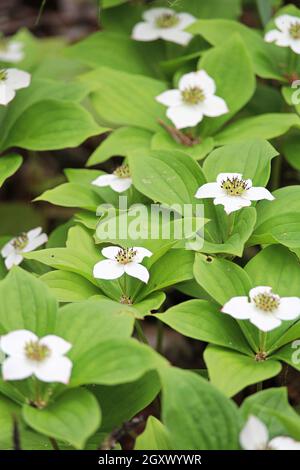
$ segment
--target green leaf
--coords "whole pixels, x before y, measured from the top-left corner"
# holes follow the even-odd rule
[[[248,355],[253,355],[236,321],[229,316],[221,313],[219,309],[213,303],[203,300],[191,300],[182,303],[170,308],[164,313],[155,315],[155,317],[180,333],[191,338],[219,345],[240,351]]]
[[[110,134],[96,149],[92,154],[87,162],[87,166],[91,166],[105,161],[111,157],[120,155],[125,157],[128,156],[131,151],[142,151],[149,149],[152,135],[150,131],[141,128],[125,127],[121,127]]]
[[[101,419],[101,414],[99,406],[95,397],[85,389],[70,390],[65,392],[45,409],[40,409],[34,408],[28,405],[24,405],[23,410],[23,417],[28,425],[37,431],[50,437],[68,442],[77,449],[83,449],[86,441],[99,427]]]
[[[141,43],[124,36],[123,34],[118,34],[114,32],[102,31],[93,34],[66,49],[67,56],[77,60],[93,68],[102,67],[102,66],[134,74],[157,76],[162,75],[159,71],[158,63],[163,57],[163,48],[154,43]]]
[[[161,387],[157,372],[150,371],[134,382],[114,385],[103,385],[91,386],[91,389],[99,401],[102,412],[102,417],[101,430],[107,432],[111,432],[124,423],[132,419],[138,413],[150,404],[159,393]]]
[[[11,176],[19,169],[21,165],[23,160],[21,156],[17,154],[11,154],[0,157],[0,189],[3,184],[5,180]]]
[[[195,16],[199,18],[209,18],[213,17],[222,18],[236,18],[240,16],[241,12],[241,0],[226,0],[226,2],[219,0],[211,0],[210,3],[204,2],[199,2],[199,0],[182,0],[179,2],[175,2],[171,7],[178,11],[189,12]]]
[[[0,395],[0,445],[2,450],[6,445],[10,445],[10,448],[12,448],[13,440],[13,425],[14,421],[20,413],[21,408],[14,402],[10,400],[2,395]]]
[[[144,432],[137,437],[135,442],[135,446],[134,450],[172,450],[172,448],[167,431],[165,427],[158,419],[153,416],[149,416],[147,420],[146,426]]]
[[[92,185],[86,185],[74,183],[65,183],[52,189],[46,191],[41,195],[34,200],[37,201],[46,201],[53,204],[66,207],[76,207],[96,212],[97,208],[103,201],[94,189]]]
[[[182,144],[178,143],[165,131],[160,131],[154,135],[151,141],[151,149],[156,150],[164,149],[169,150],[181,151],[189,155],[196,160],[200,160],[204,158],[214,147],[214,141],[212,137],[208,137],[199,143],[189,147]]]
[[[196,203],[195,194],[198,187],[204,184],[205,180],[200,167],[187,155],[182,152],[166,150],[159,150],[148,152],[143,155],[138,153],[134,153],[129,156],[129,163],[132,175],[134,185],[139,191],[155,201],[158,201],[168,205]]]
[[[165,117],[165,107],[158,103],[154,98],[164,91],[166,86],[163,82],[144,76],[138,75],[134,75],[104,67],[90,72],[81,78],[86,82],[93,83],[97,86],[97,90],[92,94],[91,99],[95,109],[102,123],[113,127],[128,126],[138,127],[152,131],[156,131],[160,129],[157,119]],[[147,112],[143,112],[146,108]]]
[[[255,78],[250,57],[244,44],[239,35],[236,35],[221,45],[206,52],[200,60],[198,68],[203,69],[216,81],[216,94],[224,99],[229,109],[228,113],[213,119],[207,117],[199,127],[200,136],[214,135],[219,128],[230,119],[249,101],[255,90]]]
[[[0,305],[0,323],[6,332],[19,329],[27,329],[33,331],[39,336],[49,334],[54,331],[56,321],[57,303],[55,298],[46,285],[32,275],[18,267],[13,267],[5,279],[0,282],[0,298],[2,299]]]
[[[215,140],[218,145],[222,145],[252,139],[264,139],[269,140],[287,133],[292,127],[300,128],[300,118],[296,114],[272,113],[252,117],[248,117],[235,122],[228,126],[215,136]]]
[[[2,150],[15,146],[39,151],[61,149],[67,147],[75,147],[79,145],[89,137],[100,134],[102,130],[95,122],[90,114],[82,107],[75,103],[66,102],[47,99],[34,104],[27,109],[16,121],[6,137],[0,144]],[[30,121],[30,126],[27,125]]]
[[[235,395],[246,387],[253,384],[266,380],[279,374],[281,370],[281,363],[272,359],[260,362],[255,361],[255,356],[251,357],[217,346],[209,345],[204,352],[204,359],[208,369],[211,382],[221,391],[227,396],[230,397]]]
[[[147,346],[139,343],[133,339],[111,339],[103,342],[90,349],[77,360],[74,364],[70,385],[74,387],[79,385],[95,383],[95,384],[108,385],[121,384],[136,380],[149,371],[157,369],[166,366],[166,360],[157,354],[157,353]]]
[[[195,373],[185,370],[173,368],[161,370],[161,378],[163,390],[162,411],[162,420],[168,431],[172,447],[176,449],[189,450],[232,450],[238,448],[239,420],[238,411],[236,405],[218,391],[215,387]]]
[[[294,134],[296,135],[289,135],[283,140],[282,145],[283,152],[284,156],[290,165],[297,170],[300,170],[300,149],[299,134]]]
[[[237,143],[226,145],[211,152],[204,162],[203,169],[208,181],[215,181],[219,173],[234,172],[241,173],[245,179],[251,178],[254,186],[265,186],[269,179],[271,167],[271,160],[279,153],[266,140],[252,140],[241,143]]]
[[[55,271],[51,271],[41,276],[40,279],[42,281],[49,287],[53,294],[59,302],[76,302],[84,300],[89,298],[95,295],[99,295],[100,292],[98,288],[83,277],[77,274],[70,272],[59,270]]]

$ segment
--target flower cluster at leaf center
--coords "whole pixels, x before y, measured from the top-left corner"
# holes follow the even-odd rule
[[[181,92],[182,98],[185,103],[194,105],[204,101],[205,97],[205,95],[202,89],[198,87],[188,87]]]
[[[170,28],[175,26],[179,23],[179,19],[177,15],[172,13],[164,13],[156,18],[155,23],[158,28]]]
[[[289,33],[292,38],[297,40],[300,39],[300,22],[295,22],[290,26]]]
[[[126,164],[124,164],[115,169],[116,170],[112,173],[116,176],[120,178],[128,178],[130,177],[130,173],[129,166]]]
[[[51,354],[50,350],[47,346],[42,344],[38,341],[31,341],[25,344],[25,354],[28,359],[38,362],[41,362],[47,358]]]
[[[279,296],[272,293],[266,292],[265,293],[261,293],[255,296],[253,299],[254,302],[256,307],[266,312],[272,312],[276,310],[279,307],[280,303],[280,298]]]
[[[248,188],[249,190],[248,185],[246,181],[237,177],[231,177],[233,178],[228,178],[222,182],[221,187],[226,191],[228,195],[233,196],[241,196]]]
[[[137,253],[133,248],[127,248],[123,249],[120,249],[115,257],[116,261],[119,263],[124,265],[129,263],[133,261]]]

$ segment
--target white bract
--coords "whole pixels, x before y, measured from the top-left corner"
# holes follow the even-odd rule
[[[24,253],[30,252],[47,242],[48,238],[46,234],[42,232],[42,227],[38,227],[33,229],[26,233],[25,232],[14,238],[4,245],[1,251],[1,255],[5,260],[5,264],[7,269],[11,269],[13,265],[18,265],[22,262]]]
[[[287,15],[281,15],[274,19],[276,25],[278,29],[271,30],[265,34],[265,41],[269,42],[273,42],[277,45],[281,47],[290,47],[296,54],[300,54],[300,18],[295,16]]]
[[[241,447],[245,450],[300,450],[300,443],[289,437],[285,436],[280,436],[269,440],[269,435],[268,430],[264,423],[254,416],[250,415],[245,425],[240,434],[240,441]]]
[[[16,90],[28,87],[31,81],[31,76],[29,73],[13,68],[8,69],[0,69],[0,105],[6,105],[13,100],[16,94]]]
[[[99,262],[94,266],[93,273],[94,278],[110,280],[119,278],[125,273],[146,283],[149,281],[149,273],[145,266],[139,264],[143,261],[144,257],[148,257],[152,256],[152,251],[142,247],[122,248],[117,246],[104,247],[101,252],[104,257],[109,258]]]
[[[72,368],[72,362],[69,358],[64,356],[72,347],[70,343],[55,335],[48,335],[39,339],[34,333],[28,330],[16,330],[1,337],[0,342],[0,348],[8,357],[3,360],[2,367],[3,380],[20,380],[25,379],[33,375],[43,382],[60,382],[66,384],[69,382]]]
[[[132,38],[139,41],[152,41],[161,38],[184,46],[188,44],[192,38],[193,35],[183,30],[196,21],[195,17],[188,13],[178,13],[171,9],[167,8],[154,8],[147,10],[142,14],[144,21],[136,24],[133,29],[132,34]]]
[[[221,311],[237,319],[242,320],[248,319],[253,324],[262,331],[267,332],[279,327],[284,320],[295,320],[300,314],[300,298],[296,297],[282,297],[272,292],[272,288],[268,286],[259,286],[250,290],[249,294],[250,302],[247,296],[232,297],[224,306]]]
[[[270,200],[274,200],[274,198],[270,192],[264,187],[253,187],[251,179],[244,180],[241,174],[237,173],[220,173],[217,177],[217,181],[212,183],[205,184],[198,189],[194,197],[201,199],[208,198],[213,198],[215,206],[216,205],[222,204],[226,213],[229,214],[242,208],[251,205],[251,201],[256,201],[264,199]]]
[[[94,180],[92,182],[93,185],[100,187],[110,186],[113,190],[119,193],[127,190],[132,184],[132,179],[130,175],[130,171],[128,165],[124,164],[119,167],[110,175],[108,174],[99,176]]]
[[[0,61],[15,63],[21,61],[24,57],[23,47],[23,43],[16,41],[11,41],[9,42],[4,40],[0,40]]]
[[[220,97],[215,95],[216,87],[215,81],[203,70],[195,72],[192,72],[184,75],[179,79],[178,89],[167,90],[156,97],[157,101],[168,107],[167,116],[173,123],[177,129],[196,126],[202,120],[204,116],[215,117],[228,113],[228,108],[226,102]]]

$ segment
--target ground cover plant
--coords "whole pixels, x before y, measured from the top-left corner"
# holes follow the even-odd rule
[[[278,0],[128,0],[77,1],[64,11],[62,5],[16,0],[21,15],[17,22],[4,24],[0,45],[0,327],[0,450],[300,450],[300,95],[300,10],[295,3]],[[66,24],[61,31],[50,19],[59,15]],[[23,10],[30,20],[24,23]]]

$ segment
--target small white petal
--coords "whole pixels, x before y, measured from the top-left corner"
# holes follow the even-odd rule
[[[180,31],[179,29],[173,28],[166,28],[164,29],[160,29],[160,37],[165,40],[184,46],[188,44],[192,38],[192,34],[189,33],[184,31]]]
[[[173,123],[177,129],[180,129],[188,127],[192,127],[196,125],[201,121],[203,117],[202,113],[197,106],[198,105],[193,106],[189,105],[181,105],[183,106],[170,107],[167,111],[167,116]]]
[[[94,180],[93,179],[92,184],[99,187],[103,187],[110,186],[112,182],[113,181],[118,177],[115,175],[105,174],[107,175],[101,175]]]
[[[261,450],[266,449],[268,442],[268,432],[267,428],[264,423],[254,416],[252,414],[248,419],[245,425],[240,434],[240,441],[241,447],[245,450]]]
[[[171,89],[173,90],[168,90],[164,92],[157,96],[156,95],[156,100],[160,103],[166,106],[177,106],[182,104],[182,100],[181,93],[180,91],[176,89]]]
[[[123,249],[122,248],[118,246],[110,246],[103,248],[101,251],[102,255],[111,260],[115,260],[115,258],[119,251]]]
[[[222,197],[218,197],[214,199],[214,203],[215,205],[219,205],[220,204],[224,206],[224,209],[227,214],[237,211],[244,207],[250,206],[251,205],[251,201],[250,201],[238,196],[224,196]]]
[[[195,195],[195,197],[200,199],[207,198],[211,198],[220,197],[224,196],[224,192],[223,190],[218,183],[207,183],[198,188],[198,189]]]
[[[280,436],[275,438],[274,438],[270,441],[268,446],[273,450],[300,450],[300,443],[289,437],[284,436]]]
[[[151,24],[146,22],[140,22],[135,25],[132,31],[132,36],[131,34],[132,39],[140,41],[152,41],[157,39],[160,37],[159,32],[160,31]]]
[[[1,254],[4,258],[8,256],[10,254],[15,251],[14,246],[13,247],[12,243],[14,240],[15,239],[11,240],[7,243],[5,244],[1,250]]]
[[[266,293],[268,294],[272,292],[272,287],[268,286],[256,286],[256,287],[251,289],[249,293],[250,300],[253,301],[256,296],[260,294],[264,294]]]
[[[228,179],[230,179],[230,180],[234,178],[242,179],[242,174],[238,173],[219,173],[217,177],[217,183],[221,186],[222,183]]]
[[[123,192],[130,188],[130,187],[132,184],[132,178],[130,177],[126,178],[117,178],[112,181],[111,181],[110,185],[113,190],[119,193]]]
[[[278,308],[274,313],[274,315],[278,318],[282,320],[293,320],[297,318],[300,314],[300,298],[296,297],[286,297],[280,299],[280,303]]]
[[[176,26],[181,29],[184,29],[193,23],[198,19],[189,13],[181,12],[183,13],[178,13],[177,16],[179,18],[179,22]]]
[[[63,355],[67,353],[72,347],[72,344],[60,337],[55,335],[48,335],[40,339],[39,343],[45,345],[51,350],[51,354],[58,355]]]
[[[22,355],[17,357],[9,357],[4,360],[2,364],[2,375],[4,380],[21,380],[31,376],[33,373],[33,368],[29,362]]]
[[[5,82],[1,83],[0,81],[0,105],[6,105],[11,101],[13,100],[16,94],[14,90],[14,89],[11,88],[7,86]]]
[[[16,90],[28,87],[30,85],[31,79],[31,75],[27,72],[18,69],[12,68],[6,70],[7,76],[6,80],[5,81],[8,87],[13,89]]]
[[[48,236],[44,233],[40,235],[33,239],[28,241],[27,245],[22,250],[22,252],[27,253],[25,252],[30,252],[34,250],[38,247],[44,244],[48,241]]]
[[[35,238],[40,235],[42,231],[42,227],[39,227],[35,228],[27,232],[27,236],[29,240],[31,240]]]
[[[300,40],[296,40],[292,39],[290,43],[290,46],[294,53],[295,52],[296,54],[300,54]]]
[[[264,36],[265,41],[270,43],[275,42],[275,44],[281,47],[285,47],[289,46],[291,41],[291,37],[286,33],[281,32],[277,30],[271,30]]]
[[[262,331],[266,332],[271,331],[281,325],[281,320],[275,317],[275,315],[271,312],[265,312],[256,308],[257,309],[253,308],[253,313],[249,321]]]
[[[5,260],[5,265],[8,270],[9,270],[14,266],[16,266],[20,264],[23,260],[23,256],[15,252],[10,253]]]
[[[49,358],[39,363],[34,363],[34,375],[40,380],[46,382],[58,382],[66,384],[69,382],[73,365],[71,360],[67,357],[61,356],[50,356]]]
[[[24,329],[19,329],[21,330],[16,330],[9,333],[1,337],[0,342],[0,349],[5,353],[9,355],[23,355],[24,351],[25,344],[31,341],[37,341],[38,337],[32,332]]]
[[[225,114],[229,112],[226,102],[221,98],[220,97],[213,95],[215,96],[209,96],[203,103],[203,114],[209,117],[216,117]]]
[[[201,88],[206,96],[208,95],[212,95],[215,93],[216,89],[215,81],[203,70],[200,70],[196,72],[192,72],[185,74],[180,78],[179,83],[179,89],[182,91],[187,88],[191,88],[195,87],[197,88]]]
[[[243,195],[243,199],[244,198],[254,201],[266,199],[268,200],[272,200],[276,199],[274,197],[266,188],[262,187],[252,187],[245,191]]]
[[[274,21],[276,26],[283,32],[287,32],[289,31],[291,26],[293,23],[297,23],[300,21],[299,18],[291,15],[285,14],[286,15],[281,15],[276,17]]]
[[[120,277],[124,274],[124,265],[119,264],[117,261],[114,261],[109,259],[107,260],[103,260],[99,262],[94,266],[93,271],[93,275],[95,278],[109,280],[116,279]]]
[[[171,15],[175,13],[174,10],[173,10],[169,8],[159,7],[157,8],[152,8],[145,11],[142,16],[145,21],[151,22],[155,22],[155,20],[159,17],[163,15]]]
[[[247,296],[240,296],[238,297],[234,297],[232,298],[222,307],[221,312],[228,314],[234,318],[239,319],[248,319],[251,317],[253,310],[253,306],[249,303],[248,298]]]
[[[140,280],[145,283],[147,283],[149,279],[149,273],[147,269],[142,265],[137,263],[132,262],[125,265],[125,272],[129,275]]]
[[[133,251],[134,250],[138,253],[135,255],[134,262],[139,263],[143,261],[144,257],[151,257],[153,253],[149,250],[143,247],[133,247]]]

